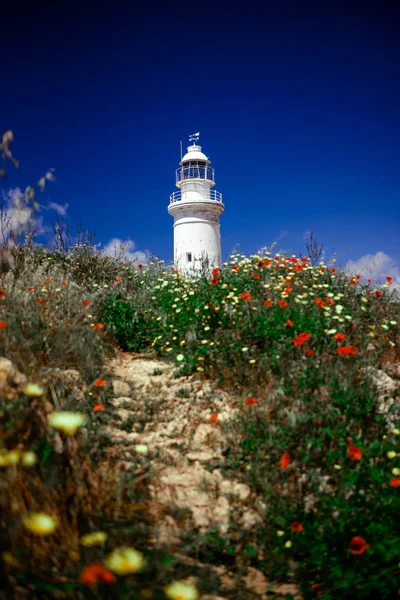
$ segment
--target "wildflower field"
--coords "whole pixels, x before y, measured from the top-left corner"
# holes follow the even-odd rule
[[[100,254],[86,243],[59,252],[33,244],[12,244],[3,249],[0,279],[0,540],[1,598],[96,598],[198,600],[247,600],[258,598],[391,599],[400,594],[400,390],[399,305],[390,276],[380,287],[322,263],[266,252],[256,256],[233,255],[224,266],[191,279],[159,261],[137,266]],[[135,460],[127,465],[109,434],[108,426],[116,414],[110,361],[126,353],[146,356],[173,370],[175,377],[202,384],[212,382],[227,394],[236,407],[230,419],[211,408],[205,420],[208,427],[219,431],[226,441],[221,462],[205,467],[241,484],[265,506],[262,518],[246,529],[233,519],[222,528],[216,524],[208,531],[182,528],[179,554],[167,542],[157,542],[157,517],[151,493],[151,446],[137,443]],[[119,425],[129,433],[138,425],[129,416]],[[262,587],[243,584],[251,578],[268,582]],[[152,398],[143,397],[142,402],[150,406]]]

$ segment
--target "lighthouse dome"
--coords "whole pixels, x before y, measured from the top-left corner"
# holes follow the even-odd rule
[[[193,145],[188,147],[187,149],[187,153],[185,154],[181,160],[180,164],[190,161],[204,161],[208,163],[210,163],[210,162],[207,157],[201,150],[202,150],[201,146],[193,144]]]

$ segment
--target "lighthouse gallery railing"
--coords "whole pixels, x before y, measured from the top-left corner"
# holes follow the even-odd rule
[[[210,190],[210,197],[199,200],[200,201],[205,201],[209,200],[212,201],[221,202],[222,204],[222,193],[219,192],[214,190]],[[170,204],[176,202],[178,202],[182,200],[182,195],[181,191],[175,191],[177,192],[173,192],[170,196]]]

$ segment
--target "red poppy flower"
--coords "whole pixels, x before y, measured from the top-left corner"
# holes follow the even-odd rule
[[[138,268],[141,269],[142,269],[143,265],[142,264],[138,264]]]
[[[214,414],[209,417],[209,421],[211,422],[215,422],[218,418],[218,414],[216,413]]]
[[[288,307],[288,303],[284,302],[286,301],[280,300],[278,303],[281,308],[285,308]]]
[[[173,273],[178,274],[179,272],[176,268],[175,270],[174,268]]]
[[[234,265],[232,268],[232,270],[237,271],[240,267],[240,265]]]
[[[292,339],[292,342],[297,346],[304,345],[307,341],[309,339],[312,337],[312,334],[311,334],[303,332],[296,337]]]
[[[267,300],[265,300],[264,303],[265,306],[272,306],[273,304],[271,301]]]
[[[336,268],[332,268],[331,271],[332,273],[336,273],[337,271],[337,269]]]
[[[84,300],[83,302],[82,300],[82,304],[85,306],[87,306],[91,304],[92,303],[88,300]]]
[[[342,333],[339,332],[334,335],[334,340],[338,342],[342,342],[346,340],[346,336]]]
[[[107,583],[115,583],[116,579],[114,575],[109,571],[100,563],[94,563],[84,569],[81,573],[79,578],[81,582],[85,585],[91,586],[100,581]]]
[[[106,381],[103,379],[97,379],[96,381],[95,379],[94,385],[98,387],[102,387],[106,385]]]
[[[323,308],[325,306],[325,302],[322,299],[318,298],[315,300],[315,304],[319,306],[321,308]]]
[[[219,281],[220,280],[216,277],[215,277],[211,279],[211,284],[214,285],[218,285]]]
[[[6,290],[2,288],[0,288],[0,299],[3,299],[6,295]]]
[[[296,521],[292,523],[291,527],[291,531],[296,533],[304,531],[303,527],[300,522]]]
[[[367,550],[371,547],[370,546],[369,543],[368,545],[365,539],[359,536],[354,536],[351,540],[350,545],[349,547],[352,553],[358,555],[362,554]]]
[[[260,277],[260,275],[256,273],[252,273],[252,277],[256,279],[259,279]]]
[[[252,299],[252,295],[251,294],[246,292],[242,292],[240,295],[240,299],[241,298],[245,300],[250,300]]]
[[[379,298],[383,295],[382,294],[378,289],[375,293],[376,297]]]
[[[293,322],[289,319],[288,318],[285,324],[286,324],[286,325],[291,327],[293,326]]]
[[[219,268],[214,268],[212,271],[212,275],[215,276],[219,276],[220,272]]]
[[[389,285],[392,284],[393,280],[392,277],[386,277],[386,279]]]
[[[400,478],[398,477],[392,477],[389,482],[389,485],[392,487],[400,487]]]
[[[5,329],[7,326],[7,322],[5,321],[0,321],[0,330],[3,329]]]
[[[310,259],[308,257],[304,257],[300,260],[303,262],[306,262]]]
[[[350,356],[354,355],[358,353],[358,351],[355,347],[351,346],[345,346],[337,348],[337,354],[340,355],[346,355]]]
[[[37,303],[43,306],[45,306],[47,303],[46,299],[42,298],[43,297],[38,297],[36,300]]]
[[[362,453],[360,448],[354,445],[350,445],[348,448],[348,457],[353,460],[357,460],[355,461],[361,460],[362,456]]]
[[[293,288],[291,287],[287,288],[286,287],[283,291],[283,292],[285,295],[289,295],[293,290]]]
[[[257,404],[257,400],[254,398],[248,397],[245,402],[248,406],[251,406]]]
[[[287,453],[283,453],[280,460],[280,467],[283,469],[287,468],[291,461],[290,455]]]
[[[269,266],[271,261],[268,259],[264,259],[264,265],[268,266],[268,264]]]
[[[36,290],[36,288],[34,287],[30,287],[26,289],[30,292],[35,292]]]
[[[105,406],[104,404],[97,404],[93,406],[93,411],[97,412],[98,411],[102,410],[106,407]]]
[[[367,279],[367,282],[370,283],[372,282],[371,279]]]
[[[64,281],[62,284],[62,285],[65,289],[68,285],[68,283]]]
[[[313,356],[315,353],[315,351],[311,349],[306,349],[305,352],[306,356]]]
[[[95,324],[95,325],[91,327],[93,328],[91,329],[96,330],[104,329],[104,325],[102,324]]]
[[[120,278],[116,278],[115,281],[116,283],[120,283],[121,281],[121,279]]]

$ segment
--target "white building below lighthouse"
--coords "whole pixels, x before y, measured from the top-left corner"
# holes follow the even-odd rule
[[[180,166],[176,171],[176,185],[180,190],[171,194],[168,211],[174,218],[174,264],[181,271],[188,274],[201,272],[204,268],[221,266],[222,261],[221,257],[220,216],[224,210],[221,193],[211,188],[215,186],[214,169],[210,167],[210,161],[197,143],[199,134],[195,134],[188,139],[194,143],[187,148],[187,152],[181,159]]]

